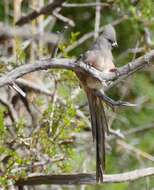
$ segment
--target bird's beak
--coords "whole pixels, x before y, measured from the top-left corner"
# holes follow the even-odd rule
[[[112,47],[118,47],[118,45],[116,41],[112,43]]]

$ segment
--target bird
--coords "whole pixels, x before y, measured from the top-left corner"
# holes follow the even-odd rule
[[[84,89],[86,93],[88,101],[91,120],[92,132],[93,140],[95,141],[96,147],[96,181],[99,182],[103,182],[103,175],[105,168],[105,130],[108,130],[108,126],[106,116],[105,117],[104,105],[101,98],[97,96],[94,92],[96,91],[94,90],[102,90],[100,91],[104,93],[104,88],[107,84],[105,81],[101,82],[95,78],[80,72],[76,73],[81,83],[81,85]],[[115,47],[117,47],[117,43],[116,32],[114,28],[111,24],[109,24],[105,26],[103,31],[91,47],[82,57],[82,61],[86,63],[88,65],[104,73],[108,73],[117,71],[116,70],[116,68],[113,62],[112,49]]]

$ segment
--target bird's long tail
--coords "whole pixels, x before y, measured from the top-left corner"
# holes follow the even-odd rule
[[[86,89],[88,100],[90,113],[91,117],[91,121],[93,138],[96,142],[96,179],[98,182],[102,182],[103,180],[103,172],[105,168],[105,128],[107,127],[107,123],[103,104],[100,98],[95,95],[91,89],[87,90]]]

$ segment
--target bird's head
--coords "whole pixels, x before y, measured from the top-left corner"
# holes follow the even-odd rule
[[[113,48],[118,46],[116,36],[116,32],[114,28],[111,24],[107,25],[106,25],[102,34],[102,35],[108,42],[111,46]]]

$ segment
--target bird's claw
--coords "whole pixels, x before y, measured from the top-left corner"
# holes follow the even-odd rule
[[[116,101],[117,106],[121,106],[134,107],[138,105],[131,103],[119,100],[120,101]],[[116,105],[115,104],[115,106],[116,106]]]
[[[125,137],[123,133],[121,133],[120,129],[116,130],[114,130],[110,128],[109,130],[108,128],[108,134],[116,136],[120,138],[124,139]]]

